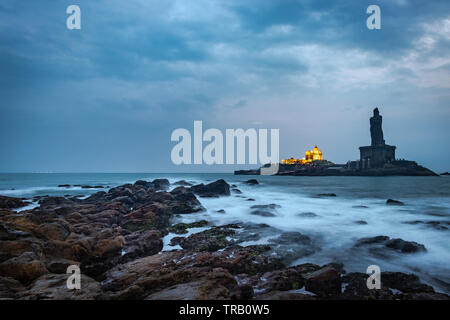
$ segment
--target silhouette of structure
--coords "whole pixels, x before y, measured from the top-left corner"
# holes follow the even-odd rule
[[[360,153],[360,163],[361,169],[378,168],[383,167],[387,163],[389,163],[395,160],[395,152],[396,146],[386,145],[383,137],[382,122],[382,117],[379,113],[378,107],[373,110],[373,115],[370,120],[371,145],[359,147]]]

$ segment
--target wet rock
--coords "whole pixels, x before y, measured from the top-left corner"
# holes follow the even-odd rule
[[[30,233],[19,230],[16,230],[11,228],[6,225],[0,224],[0,240],[13,240],[19,238],[27,237],[30,236]]]
[[[189,282],[178,284],[160,291],[153,293],[144,299],[151,300],[206,300],[204,299],[214,300],[230,299],[233,292],[237,290],[237,283],[231,274],[225,269],[215,269],[217,270],[205,273],[199,278]]]
[[[190,191],[186,189],[180,189],[177,191],[172,193],[174,196],[174,201],[168,203],[170,210],[172,214],[183,213],[192,213],[201,211],[205,210],[194,194]],[[183,186],[179,188],[184,188]]]
[[[168,231],[172,233],[179,234],[183,234],[188,233],[188,230],[186,229],[193,228],[203,227],[207,225],[208,225],[208,221],[204,220],[200,220],[202,221],[199,221],[191,223],[179,223],[168,228]]]
[[[367,225],[367,222],[363,220],[359,220],[354,222],[357,224],[362,225]]]
[[[362,205],[355,205],[351,207],[353,208],[357,208],[364,209],[368,208],[368,206]]]
[[[332,267],[326,267],[312,273],[306,277],[305,289],[318,295],[322,297],[327,297],[339,294],[341,293],[341,280],[338,272]]]
[[[256,274],[256,275],[249,277],[245,275],[238,275],[239,282],[246,285],[253,287],[258,294],[254,297],[259,300],[262,296],[272,292],[295,290],[302,288],[305,284],[306,279],[305,277],[309,274],[321,268],[319,266],[311,264],[303,264],[284,269],[265,272]]]
[[[13,278],[19,281],[23,284],[27,284],[42,275],[48,273],[48,271],[45,266],[42,262],[38,260],[35,254],[31,252],[24,252],[23,254],[17,257],[5,261],[0,264],[0,275]]]
[[[226,196],[230,195],[230,187],[227,182],[222,179],[213,182],[206,185],[202,184],[191,187],[191,190],[196,194],[197,194],[202,197],[211,197]]]
[[[314,295],[308,294],[292,291],[275,291],[266,294],[260,295],[256,298],[259,300],[316,300],[318,299]]]
[[[254,294],[254,290],[252,286],[248,285],[241,285],[238,290],[237,294],[233,297],[231,298],[234,298],[238,300],[249,300],[253,298]]]
[[[66,274],[67,270],[68,267],[72,265],[78,265],[79,267],[80,263],[79,262],[62,258],[56,258],[46,263],[46,267],[47,269],[50,273],[61,274]]]
[[[378,246],[378,248],[383,247],[395,250],[402,253],[413,253],[422,251],[426,251],[426,249],[423,245],[413,241],[406,241],[402,239],[391,239],[386,236],[375,236],[377,237],[361,238],[356,242],[355,247],[367,246],[378,245]],[[377,247],[373,247],[376,249]]]
[[[71,200],[67,199],[64,197],[45,197],[41,199],[38,202],[41,207],[56,207],[65,206],[72,207],[74,204],[75,203]]]
[[[383,280],[381,289],[368,289],[367,284],[368,275],[363,273],[350,273],[342,276],[343,289],[342,298],[349,300],[372,300],[376,299],[387,300],[394,300],[395,296],[391,290],[385,286]]]
[[[125,236],[125,243],[122,249],[121,256],[121,263],[123,263],[139,257],[143,257],[155,254],[159,252],[163,249],[163,242],[161,238],[161,233],[155,230],[151,230],[143,233],[135,232]]]
[[[356,246],[368,245],[373,244],[383,244],[390,239],[388,236],[377,236],[373,237],[368,237],[359,239],[355,245]]]
[[[411,274],[406,274],[398,272],[382,272],[381,277],[383,285],[390,288],[396,289],[402,292],[407,293],[435,293],[432,287],[424,284],[420,282],[419,278],[415,275]]]
[[[144,206],[132,211],[128,214],[124,215],[121,223],[122,227],[132,232],[137,231],[146,231],[152,229],[156,229],[161,230],[167,228],[170,224],[169,220],[171,215],[168,212],[167,206],[157,205],[150,205]]]
[[[269,240],[270,243],[281,244],[294,244],[292,243],[299,244],[311,245],[311,240],[309,236],[304,235],[299,232],[283,232],[279,237],[272,239]]]
[[[178,239],[178,244],[184,249],[192,251],[207,251],[212,252],[227,247],[234,242],[228,238],[236,233],[233,229],[238,228],[238,226],[226,226],[214,227],[208,230],[201,232],[193,234],[186,238]]]
[[[426,221],[417,220],[413,221],[407,221],[403,223],[407,224],[411,224],[413,225],[422,224],[422,225],[431,227],[437,230],[448,230],[448,226],[450,226],[450,222],[446,221]]]
[[[155,190],[165,190],[169,187],[170,183],[168,180],[169,179],[156,179],[152,181],[153,186],[157,189]]]
[[[41,224],[37,232],[38,232],[48,239],[53,240],[58,240],[63,241],[69,236],[70,232],[68,228],[61,224],[52,222],[54,223],[49,223]]]
[[[265,210],[254,210],[250,212],[250,214],[255,215],[256,215],[264,217],[274,217],[277,215],[269,211]]]
[[[69,275],[65,274],[48,274],[42,276],[34,281],[29,290],[21,297],[22,299],[39,300],[43,299],[62,300],[100,300],[108,298],[104,293],[99,283],[85,275],[81,273],[81,289],[79,290],[74,289],[70,291],[67,287],[67,282]]]
[[[69,184],[61,184],[57,186],[60,188],[69,188],[72,186]]]
[[[309,237],[298,232],[283,232],[279,237],[275,238],[269,239],[269,242],[272,248],[272,251],[275,256],[280,258],[283,263],[289,264],[298,259],[302,257],[310,255],[321,249],[313,244],[312,240]]]
[[[254,201],[256,200],[252,198],[248,198],[248,199],[245,200],[247,201]]]
[[[133,184],[136,186],[140,186],[146,188],[150,188],[154,186],[152,182],[147,181],[143,180],[138,180]]]
[[[301,212],[303,213],[298,213],[297,216],[305,218],[309,218],[318,217],[318,215],[312,212]]]
[[[402,202],[397,200],[389,199],[386,202],[387,205],[393,205],[402,206],[405,204]]]
[[[278,208],[282,207],[276,204],[268,204],[266,205],[254,205],[249,208],[253,209],[255,209],[250,212],[252,215],[256,215],[266,217],[273,217],[277,215],[272,211]]]
[[[226,211],[224,209],[220,209],[215,212],[219,213],[226,213]]]
[[[238,190],[240,189],[234,188],[233,187],[232,191],[237,194],[242,194],[242,191]]]
[[[20,282],[10,277],[8,277],[0,276],[0,300],[7,299],[18,299],[21,295],[26,289]]]
[[[0,208],[12,209],[17,208],[23,207],[29,204],[29,202],[24,202],[23,199],[15,198],[14,197],[0,196]]]
[[[273,210],[274,209],[281,208],[281,206],[276,204],[275,204],[271,203],[273,204],[261,205],[254,205],[249,208],[254,209],[269,209]]]
[[[422,251],[426,251],[425,246],[416,242],[412,241],[407,241],[400,239],[396,238],[398,239],[392,239],[387,241],[385,245],[389,248],[394,249],[403,253],[412,253]]]
[[[256,185],[260,183],[255,179],[250,179],[248,180],[243,183],[250,185]]]
[[[174,185],[185,186],[193,186],[193,184],[184,180],[181,180],[176,182],[175,181]]]
[[[334,197],[338,196],[334,193],[322,193],[317,195],[319,197]]]

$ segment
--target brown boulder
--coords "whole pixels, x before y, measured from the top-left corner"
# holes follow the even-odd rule
[[[312,273],[306,277],[305,289],[310,292],[314,293],[320,296],[324,297],[336,295],[341,293],[341,280],[338,272],[332,267],[326,267]]]
[[[27,284],[33,280],[44,274],[48,274],[48,271],[43,263],[37,259],[35,254],[31,252],[26,252],[18,257],[12,258],[0,264],[0,276],[11,277],[19,281],[24,284]]]
[[[81,289],[67,289],[67,281],[71,274],[48,274],[40,277],[31,285],[29,290],[23,295],[22,299],[38,300],[42,299],[63,300],[93,300],[106,299],[107,297],[103,292],[99,283],[85,275],[81,274]]]
[[[217,269],[210,272],[206,272],[203,276],[190,282],[178,284],[160,291],[158,291],[146,297],[145,300],[181,300],[185,299],[192,300],[215,300],[230,299],[233,291],[237,290],[237,284],[234,278],[224,269]]]

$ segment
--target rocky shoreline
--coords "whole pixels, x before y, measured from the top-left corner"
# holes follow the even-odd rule
[[[342,165],[337,166],[327,165],[290,165],[280,164],[278,173],[275,175],[284,176],[364,176],[372,177],[395,176],[440,176],[429,169],[419,165],[405,166],[406,167],[396,166],[388,166],[380,168],[361,169],[357,170],[353,169],[349,169]],[[261,167],[260,169],[240,170],[233,171],[235,175],[260,175],[261,171]],[[444,173],[440,175],[446,175]]]
[[[72,196],[35,198],[39,205],[33,209],[16,212],[16,208],[29,206],[29,200],[0,196],[0,299],[108,299],[279,299],[288,300],[343,299],[347,300],[374,299],[400,300],[449,299],[448,295],[435,292],[431,286],[421,283],[416,275],[397,272],[382,272],[382,289],[368,290],[366,284],[368,275],[361,273],[346,273],[341,264],[331,263],[321,266],[309,263],[290,266],[300,256],[305,256],[321,249],[309,236],[296,232],[285,232],[273,237],[266,245],[243,245],[248,241],[272,229],[267,225],[232,224],[216,226],[205,220],[188,223],[174,223],[175,217],[205,210],[198,198],[207,197],[225,197],[242,192],[235,185],[231,186],[222,179],[206,185],[194,185],[183,180],[170,185],[168,179],[156,179],[150,182],[142,180],[97,192],[86,198]],[[354,246],[355,253],[366,249],[377,254],[388,254],[392,251],[404,254],[413,254],[427,249],[421,244],[383,236],[359,239]],[[81,290],[67,290],[66,283],[69,276],[66,272],[69,265],[81,266]],[[269,217],[277,208],[276,204],[252,206],[252,214]],[[174,235],[170,240],[171,246],[178,246],[177,250],[164,250],[164,238],[169,234]],[[257,185],[257,181],[253,179],[246,184]],[[191,234],[191,229],[202,230]]]

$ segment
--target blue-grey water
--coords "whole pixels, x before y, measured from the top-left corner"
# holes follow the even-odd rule
[[[206,219],[217,225],[235,222],[252,223],[263,223],[273,227],[274,233],[296,231],[311,237],[321,249],[310,255],[297,259],[293,264],[308,262],[323,264],[331,262],[343,262],[347,271],[365,272],[368,266],[374,264],[379,265],[382,271],[399,271],[418,274],[422,281],[432,284],[438,291],[449,293],[450,287],[450,177],[323,177],[235,176],[231,174],[85,174],[0,174],[0,195],[29,198],[45,195],[88,195],[101,189],[84,189],[80,187],[58,188],[59,184],[82,185],[102,185],[106,187],[112,187],[142,179],[166,178],[173,182],[183,179],[194,183],[205,183],[223,178],[230,184],[235,184],[242,191],[242,195],[234,194],[228,197],[200,199],[206,211],[180,216],[177,220],[188,222]],[[386,256],[374,255],[368,252],[351,250],[356,240],[363,237],[368,237],[381,235],[422,243],[428,251],[422,253],[406,254],[387,252]],[[275,217],[263,217],[250,214],[250,206],[257,204],[272,204],[278,204]],[[404,201],[405,206],[387,206],[385,203],[388,198]],[[246,185],[241,182],[254,177],[261,183],[255,186]],[[249,241],[245,244],[266,243],[270,237],[263,237],[255,241]],[[316,197],[320,193],[335,193],[337,197]],[[224,209],[227,213],[218,213],[218,209]],[[170,249],[165,238],[165,249]],[[355,223],[364,220],[367,224]],[[413,224],[407,222],[421,221]],[[249,197],[256,201],[248,201]]]

